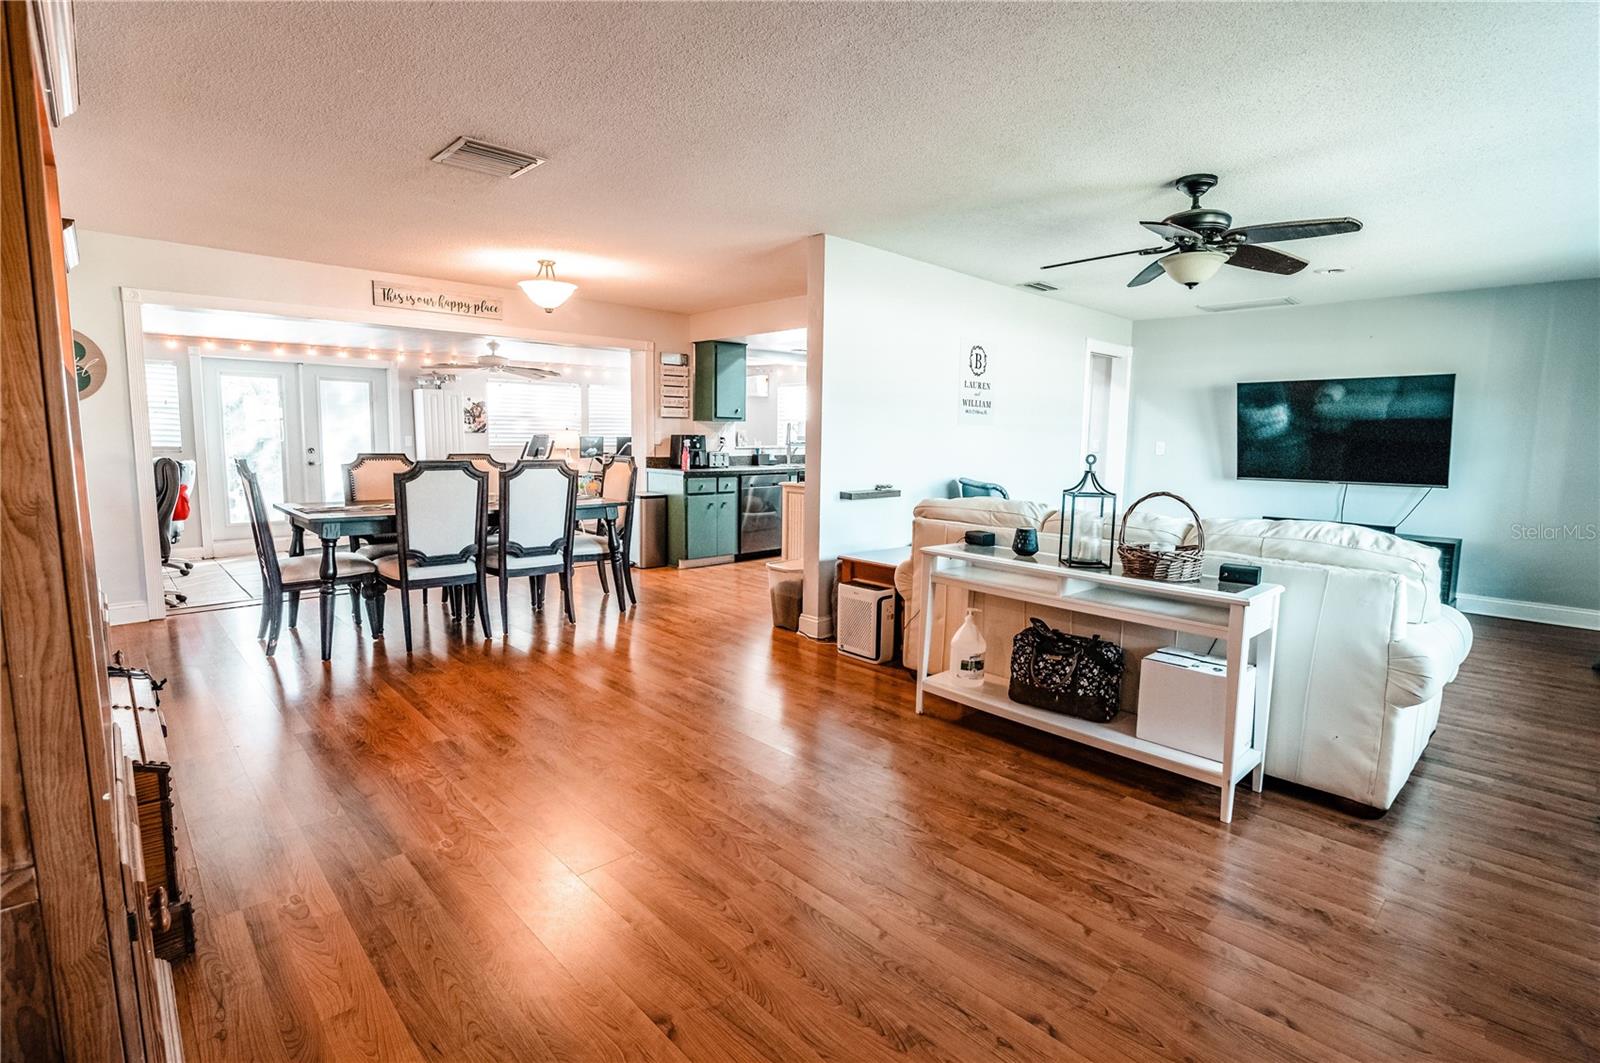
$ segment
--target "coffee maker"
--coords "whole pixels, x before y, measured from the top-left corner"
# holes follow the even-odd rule
[[[682,469],[703,468],[709,466],[708,453],[706,447],[706,437],[702,434],[673,434],[670,438],[670,449],[669,456],[674,465]]]

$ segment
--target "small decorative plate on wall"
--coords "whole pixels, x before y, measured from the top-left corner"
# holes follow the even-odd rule
[[[73,351],[77,392],[80,400],[93,395],[104,383],[108,370],[107,361],[102,351],[94,341],[79,331],[73,330]]]

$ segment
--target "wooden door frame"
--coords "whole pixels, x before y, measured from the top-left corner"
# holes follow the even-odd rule
[[[3,6],[3,200],[4,372],[0,376],[0,462],[7,484],[0,505],[0,567],[9,623],[0,623],[7,739],[6,784],[4,910],[36,905],[38,934],[25,945],[44,969],[33,971],[49,1009],[26,1033],[14,1029],[8,1000],[6,1040],[25,1037],[24,1059],[142,1060],[143,1045],[132,952],[111,803],[101,797],[114,791],[102,621],[89,525],[67,312],[66,271],[52,146],[30,43],[27,5],[9,2]],[[15,941],[8,920],[6,990],[12,990]],[[26,847],[31,864],[21,868],[15,859]]]

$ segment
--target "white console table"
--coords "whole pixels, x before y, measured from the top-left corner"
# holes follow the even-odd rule
[[[923,650],[918,671],[916,710],[921,714],[926,693],[1220,787],[1220,820],[1231,822],[1235,785],[1248,773],[1254,790],[1261,791],[1269,717],[1273,661],[1281,586],[1272,583],[1251,587],[1221,585],[1214,579],[1181,585],[1124,577],[1117,571],[1065,568],[1041,540],[1041,553],[1026,559],[1003,547],[975,547],[962,544],[924,547]],[[949,670],[930,675],[934,591],[937,586],[1213,638],[1226,642],[1227,686],[1220,762],[1136,737],[1133,715],[1124,713],[1107,723],[1091,722],[1010,701],[1005,678],[990,675],[979,688],[964,684]],[[1251,745],[1235,755],[1234,742],[1239,677],[1253,659],[1256,685]]]

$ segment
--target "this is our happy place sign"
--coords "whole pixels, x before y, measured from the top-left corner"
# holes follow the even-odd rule
[[[500,298],[492,294],[455,291],[393,284],[374,280],[372,284],[372,301],[375,306],[401,308],[477,318],[498,320],[502,318],[502,304]]]

